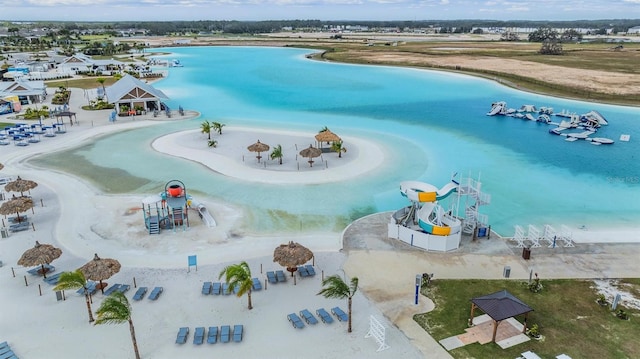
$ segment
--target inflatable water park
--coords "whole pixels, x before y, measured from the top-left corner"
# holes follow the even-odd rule
[[[418,181],[404,181],[400,183],[400,194],[408,199],[411,204],[393,213],[388,227],[388,234],[390,238],[400,240],[412,246],[431,251],[440,251],[445,252],[458,249],[463,234],[481,237],[488,236],[490,232],[487,215],[479,212],[481,206],[490,204],[490,195],[481,191],[481,183],[477,180],[470,177],[463,178],[459,181],[455,179],[457,174],[452,177],[450,182],[439,188],[431,184]],[[460,216],[459,211],[462,205],[464,209],[464,216]],[[442,205],[446,199],[449,204],[447,208]]]
[[[583,114],[579,114],[565,110],[555,114],[552,107],[543,107],[537,108],[533,105],[523,105],[519,109],[509,108],[504,100],[492,103],[491,109],[486,115],[491,116],[500,115],[547,124],[555,127],[548,130],[548,133],[564,137],[565,141],[572,142],[579,140],[584,140],[594,145],[613,144],[614,140],[609,138],[593,136],[601,126],[605,126],[609,124],[605,117],[597,111],[593,110]],[[621,135],[621,141],[629,141],[629,135]],[[559,121],[553,121],[551,115],[562,119]]]
[[[193,197],[188,193],[185,184],[178,180],[171,180],[165,184],[164,190],[158,194],[150,196],[144,199],[142,205],[143,210],[144,222],[149,234],[160,234],[162,230],[173,230],[174,232],[179,229],[186,231],[189,227],[189,210],[195,210],[200,218],[207,227],[216,227],[216,222],[204,204],[195,201]]]

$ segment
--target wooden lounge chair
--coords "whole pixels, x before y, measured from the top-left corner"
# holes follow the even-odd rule
[[[313,315],[313,314],[306,309],[304,309],[300,311],[300,315],[303,317],[307,324],[311,324],[314,325],[318,323],[318,321]]]
[[[203,344],[204,340],[205,332],[205,328],[203,327],[196,327],[195,330],[193,342],[193,344],[199,345]]]
[[[275,272],[271,271],[267,271],[266,273],[269,283],[276,284],[278,282],[276,278]]]
[[[157,300],[159,296],[163,291],[163,287],[155,287],[150,294],[148,298],[151,300]]]
[[[213,344],[217,343],[218,335],[218,327],[216,326],[212,326],[214,327],[209,327],[208,335],[207,339],[207,343],[212,344]]]
[[[283,271],[281,270],[277,270],[276,273],[276,277],[278,282],[286,282],[286,277]]]
[[[348,316],[342,309],[338,307],[335,307],[331,309],[331,312],[337,317],[339,321],[346,321],[348,320]]]
[[[262,285],[260,279],[253,277],[255,278],[252,278],[253,283],[252,286],[252,290],[255,291],[259,291],[262,289]]]
[[[228,343],[230,340],[230,326],[228,325],[223,325],[222,327],[221,325],[220,341],[223,343]]]
[[[211,292],[212,287],[212,283],[210,282],[204,282],[202,288],[202,294],[207,295],[209,295]]]
[[[212,294],[217,295],[221,294],[221,283],[219,282],[213,282],[212,285],[212,291],[211,289]]]
[[[305,267],[309,276],[315,276],[316,274],[314,267],[311,265],[306,265]]]
[[[334,321],[330,314],[323,308],[321,308],[316,310],[317,315],[320,317],[324,324],[325,323],[329,324],[332,323]]]
[[[133,299],[137,301],[142,300],[145,295],[147,291],[147,287],[139,287],[135,294],[134,293]]]
[[[300,318],[296,313],[292,313],[287,315],[288,320],[290,321],[294,328],[298,329],[302,329],[305,326],[303,322]]]
[[[236,342],[241,342],[243,338],[243,325],[234,325],[233,332],[233,341]]]
[[[185,344],[189,333],[189,328],[187,327],[181,327],[177,335],[176,342],[178,344]]]

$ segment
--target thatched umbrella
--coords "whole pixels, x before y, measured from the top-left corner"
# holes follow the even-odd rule
[[[35,266],[40,265],[42,274],[46,279],[46,273],[45,264],[49,264],[54,260],[60,257],[62,253],[61,249],[55,247],[49,244],[40,244],[37,240],[35,246],[25,251],[19,260],[17,265],[26,266]]]
[[[274,257],[273,261],[278,263],[283,266],[287,267],[287,271],[291,272],[292,276],[297,269],[297,266],[304,264],[314,257],[312,251],[298,243],[291,241],[287,244],[283,244],[277,247],[274,251]]]
[[[323,142],[327,142],[328,143],[333,142],[337,142],[341,141],[341,138],[337,135],[328,129],[325,130],[320,132],[315,136],[316,141],[318,141],[321,148]]]
[[[35,182],[30,180],[24,180],[19,177],[16,180],[12,181],[5,185],[5,191],[10,192],[20,192],[22,197],[23,192],[29,191],[39,185]]]
[[[309,158],[308,162],[310,163],[310,167],[312,167],[313,161],[314,163],[313,158],[318,157],[322,154],[322,150],[318,148],[314,148],[311,144],[309,147],[302,150],[301,150],[299,154],[305,158]]]
[[[28,197],[17,197],[14,195],[12,199],[3,203],[0,207],[0,215],[10,215],[15,213],[19,224],[23,220],[18,213],[26,211],[34,207],[34,204],[32,199]]]
[[[1,171],[4,167],[4,166],[1,162],[0,164],[0,169]]]
[[[258,160],[259,163],[261,158],[260,154],[261,152],[265,152],[269,150],[270,146],[266,144],[262,143],[258,140],[257,142],[247,147],[248,150],[252,152],[257,152],[258,154],[256,157]]]
[[[78,269],[82,272],[86,279],[100,282],[100,287],[103,294],[104,292],[104,287],[101,281],[107,279],[120,271],[121,265],[117,260],[113,259],[105,258],[100,258],[96,253],[93,259]]]

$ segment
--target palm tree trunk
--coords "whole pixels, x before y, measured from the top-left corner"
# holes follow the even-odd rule
[[[86,287],[85,288],[85,298],[88,312],[89,318],[89,323],[94,322],[94,320],[90,303],[90,299],[89,294]]]
[[[350,296],[348,299],[348,333],[351,333],[352,331],[352,299]]]
[[[252,305],[251,291],[250,289],[247,293],[248,299],[248,309],[251,310],[253,308]]]
[[[134,326],[131,318],[128,319],[130,329],[131,337],[133,345],[135,356],[136,359],[140,359],[140,357],[138,349]]]

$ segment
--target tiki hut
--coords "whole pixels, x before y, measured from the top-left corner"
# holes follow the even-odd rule
[[[102,281],[107,279],[119,272],[121,265],[117,260],[113,259],[105,258],[100,258],[96,253],[93,259],[78,269],[82,272],[86,279],[100,282],[99,286],[103,294],[104,292],[104,287],[107,285],[103,285]]]
[[[41,273],[46,279],[46,270],[45,265],[49,264],[54,260],[60,257],[62,253],[61,249],[55,247],[49,244],[40,244],[37,240],[34,247],[26,250],[18,261],[18,265],[25,266],[41,266],[41,269],[37,272]]]
[[[326,129],[316,134],[315,138],[318,143],[318,147],[322,148],[322,145],[325,141],[328,145],[329,144],[333,142],[340,142],[341,138],[337,135],[328,129]]]
[[[17,179],[6,184],[4,188],[6,192],[20,192],[22,197],[24,194],[22,193],[29,191],[39,185],[35,182],[30,180],[26,180],[22,179],[18,175]]]
[[[313,258],[313,252],[300,244],[291,241],[287,244],[283,244],[277,247],[274,251],[274,257],[273,261],[278,263],[282,266],[286,267],[288,271],[292,274],[296,271],[298,266],[307,262]]]
[[[23,221],[23,217],[20,216],[19,213],[24,212],[34,207],[34,203],[32,199],[28,197],[17,197],[14,195],[12,199],[3,203],[0,207],[0,215],[10,215],[15,213],[17,222],[19,223]]]
[[[305,158],[309,158],[308,162],[310,163],[310,167],[312,167],[313,163],[313,158],[318,157],[322,154],[322,150],[318,148],[314,148],[311,144],[309,147],[302,150],[301,150],[299,154]]]
[[[267,152],[270,148],[270,146],[266,144],[262,143],[258,140],[257,142],[247,147],[248,150],[252,152],[257,152],[257,156],[256,157],[258,160],[259,163],[261,158],[260,153],[263,152]]]

